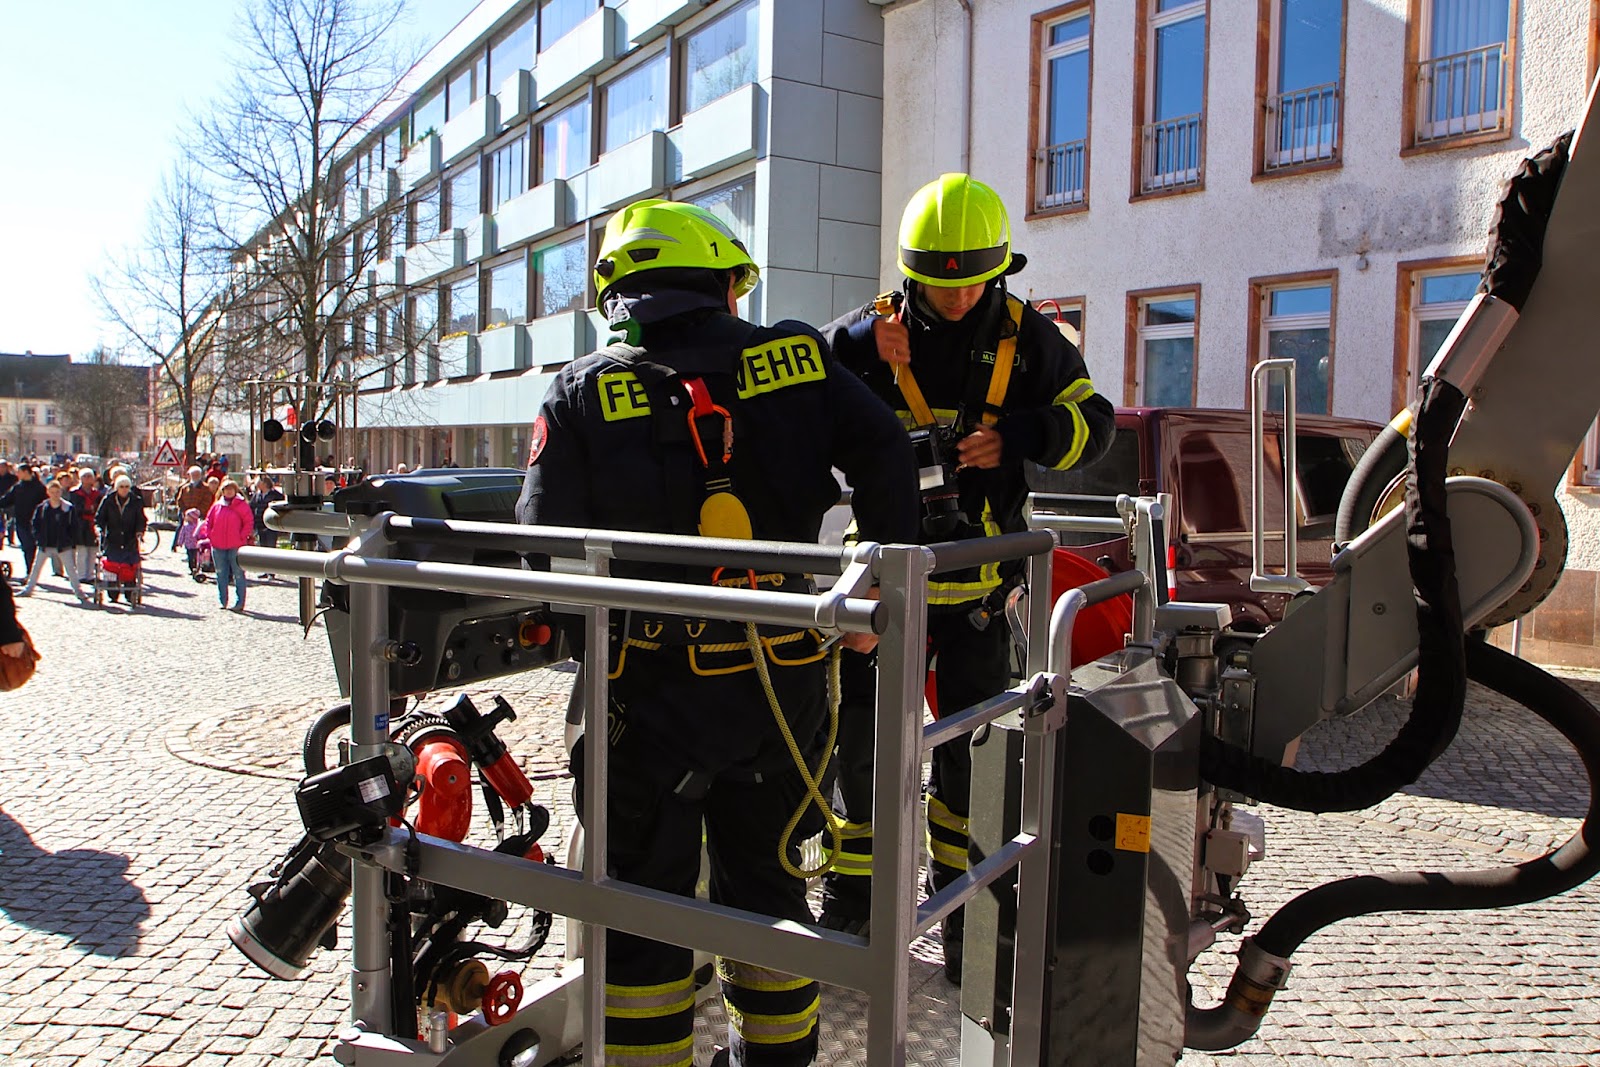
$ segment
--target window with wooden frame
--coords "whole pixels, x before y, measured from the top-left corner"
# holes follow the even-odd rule
[[[1405,122],[1403,152],[1475,144],[1509,137],[1514,98],[1517,0],[1409,0],[1407,31],[1407,86],[1404,96]]]
[[[1259,105],[1257,127],[1257,176],[1337,166],[1340,154],[1343,94],[1346,0],[1260,0],[1257,87]]]
[[[1140,0],[1138,24],[1139,46],[1136,50],[1136,126],[1134,144],[1134,197],[1203,188],[1208,28],[1208,0]]]
[[[1249,362],[1251,368],[1262,359],[1294,359],[1296,379],[1295,400],[1298,413],[1332,414],[1337,276],[1331,272],[1312,272],[1299,274],[1251,279]],[[1281,379],[1273,378],[1268,406],[1276,410],[1284,409]]]
[[[1600,67],[1600,0],[1590,0],[1590,11],[1588,29],[1588,58],[1585,86],[1592,84]]]
[[[1033,164],[1029,174],[1029,204],[1033,213],[1051,213],[1085,209],[1088,203],[1088,161],[1090,125],[1092,4],[1078,3],[1033,16],[1031,89],[1034,120],[1031,129]]]
[[[1196,403],[1200,291],[1199,285],[1137,291],[1128,293],[1124,396],[1127,405],[1188,407]]]
[[[1481,257],[1454,257],[1442,259],[1410,261],[1399,263],[1396,309],[1396,336],[1394,369],[1396,381],[1392,407],[1397,411],[1408,405],[1414,396],[1421,372],[1432,359],[1475,293],[1480,280],[1483,261]]]

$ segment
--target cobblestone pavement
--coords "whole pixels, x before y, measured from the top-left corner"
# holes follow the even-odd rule
[[[348,1007],[340,952],[322,952],[299,984],[268,980],[229,945],[222,926],[242,908],[243,890],[298,836],[290,792],[304,725],[337,695],[321,628],[305,639],[294,621],[294,588],[285,581],[251,590],[249,617],[217,612],[213,586],[193,584],[165,548],[151,562],[148,600],[143,610],[79,608],[60,583],[44,585],[21,609],[46,658],[27,689],[0,698],[0,1065],[311,1063],[326,1053]],[[1503,912],[1378,915],[1320,932],[1296,957],[1296,972],[1256,1040],[1230,1055],[1187,1054],[1184,1065],[1349,1064],[1600,1065],[1600,892],[1591,886],[1555,900]],[[1572,832],[1588,797],[1582,767],[1558,737],[1529,715],[1475,689],[1456,745],[1412,789],[1365,813],[1317,818],[1267,808],[1268,855],[1242,887],[1254,913],[1262,919],[1300,890],[1348,872],[1497,866],[1540,853]],[[563,854],[568,803],[559,750],[569,673],[546,671],[521,676],[500,688],[520,714],[503,732],[556,818],[547,842]],[[1391,701],[1349,720],[1325,724],[1307,736],[1302,766],[1341,767],[1376,749],[1399,726],[1405,705]],[[933,1019],[955,1001],[936,968],[937,948],[919,943],[913,1011]],[[846,994],[830,994],[825,1004],[836,1062],[861,1062],[858,1033],[845,1015]],[[1214,999],[1231,970],[1229,956],[1213,950],[1199,968],[1197,997]],[[560,960],[564,929],[560,919],[531,976],[549,973]],[[937,1042],[913,1038],[912,1063],[945,1063]],[[1567,673],[1592,698],[1600,698],[1600,674]],[[705,1050],[717,1016],[708,1011],[700,1044]]]

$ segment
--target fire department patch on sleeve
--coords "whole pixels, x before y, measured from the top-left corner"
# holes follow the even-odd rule
[[[531,430],[531,439],[528,466],[535,465],[548,441],[548,429],[546,421],[542,415],[536,418]]]

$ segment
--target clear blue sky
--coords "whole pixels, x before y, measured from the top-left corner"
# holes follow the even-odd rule
[[[69,4],[0,0],[0,96],[7,116],[0,149],[0,351],[81,354],[116,337],[100,319],[87,281],[117,249],[137,241],[143,231],[147,205],[174,154],[173,143],[188,114],[201,108],[228,80],[233,28],[239,22],[243,0],[89,0]],[[409,0],[406,22],[400,29],[418,53],[444,36],[478,0]]]

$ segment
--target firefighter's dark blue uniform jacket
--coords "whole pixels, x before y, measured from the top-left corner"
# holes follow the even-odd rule
[[[747,507],[754,537],[814,543],[824,514],[840,497],[834,466],[850,479],[864,537],[907,544],[916,534],[917,492],[911,445],[892,412],[836,363],[814,329],[791,321],[760,329],[717,309],[710,294],[657,292],[640,299],[679,304],[678,311],[644,323],[644,350],[614,345],[562,369],[536,419],[519,518],[530,523],[695,535],[712,471],[699,460],[688,425],[689,379],[701,379],[714,402],[732,412],[731,488]],[[821,828],[809,815],[786,837],[785,826],[805,793],[775,719],[780,713],[813,767],[827,707],[823,639],[816,631],[763,632],[771,686],[769,703],[742,625],[616,612],[609,657],[589,650],[585,670],[611,668],[608,865],[617,877],[665,892],[694,895],[703,845],[711,854],[710,899],[793,922],[811,922],[804,881],[779,864],[780,846],[792,865],[800,862],[797,841]],[[694,1036],[693,953],[614,930],[606,937],[606,1059],[623,1067],[692,1067]],[[733,1061],[751,1067],[803,1067],[816,1058],[821,992],[813,981],[724,958],[719,961]],[[617,562],[614,573],[703,583],[713,575]],[[721,418],[699,419],[707,451],[721,450]],[[582,760],[574,753],[575,779],[582,788]]]
[[[962,509],[972,524],[957,537],[966,538],[1027,529],[1023,507],[1028,491],[1022,459],[1060,470],[1093,463],[1107,452],[1115,432],[1114,406],[1094,389],[1081,354],[1048,319],[1029,306],[1022,308],[1012,373],[996,427],[1003,440],[1002,462],[996,469],[963,469],[958,476]],[[910,333],[910,367],[932,412],[941,425],[958,425],[964,435],[980,421],[999,338],[1013,327],[1002,290],[993,284],[982,301],[958,322],[946,322],[918,306],[915,284],[909,284],[902,300],[902,319]],[[838,361],[857,374],[878,397],[894,408],[909,427],[914,423],[890,365],[880,360],[871,326],[878,315],[870,304],[845,315],[824,327],[823,334]],[[930,585],[930,606],[955,605],[982,598],[1000,585],[998,569],[986,568],[983,574],[973,571],[942,575]]]
[[[517,515],[525,523],[695,535],[705,482],[686,426],[689,400],[681,379],[699,377],[708,383],[715,398],[734,413],[733,488],[749,510],[754,538],[816,543],[823,516],[841,494],[830,467],[842,471],[852,487],[860,537],[885,543],[914,543],[917,532],[917,492],[913,456],[905,433],[892,412],[853,375],[838,366],[813,328],[793,321],[759,328],[727,314],[704,309],[654,325],[646,335],[647,351],[618,345],[591,354],[563,368],[549,390],[533,430],[531,461]],[[613,574],[695,582],[709,580],[709,573],[617,561]],[[720,761],[713,751],[718,739],[698,739],[681,755],[712,770]],[[750,713],[756,726],[771,727],[758,707]],[[742,747],[744,739],[727,737],[730,747]]]

